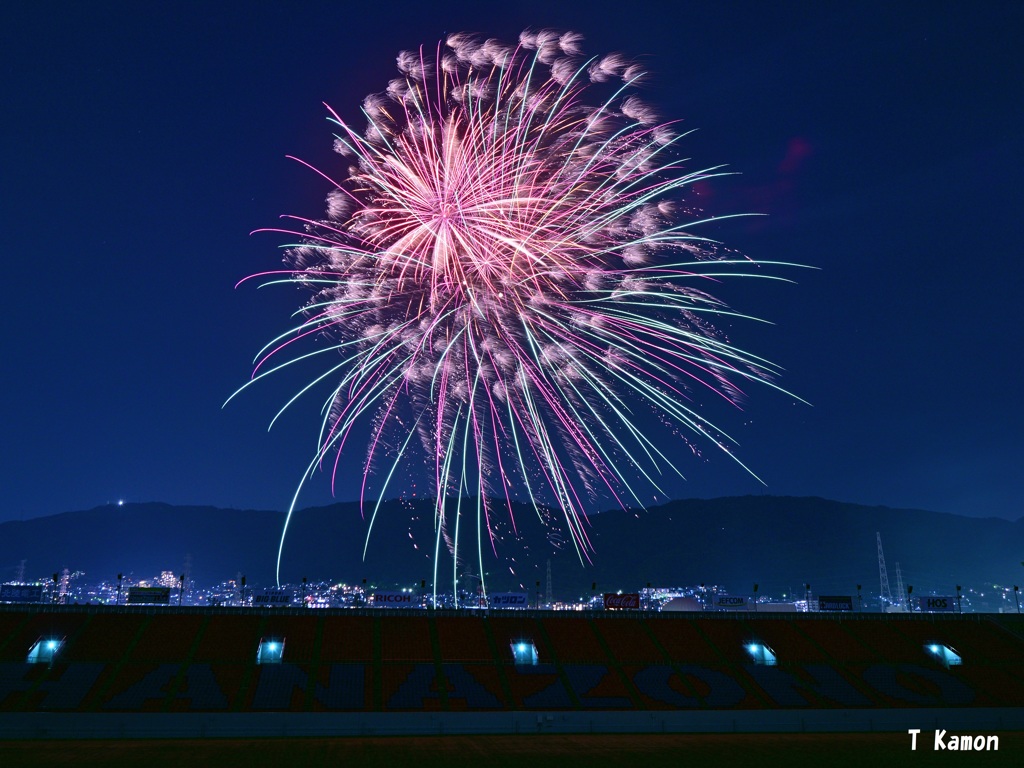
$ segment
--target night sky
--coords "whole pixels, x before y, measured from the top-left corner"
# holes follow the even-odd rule
[[[755,386],[742,411],[723,412],[720,424],[742,443],[737,455],[767,483],[763,486],[713,449],[680,465],[689,480],[667,488],[677,498],[753,494],[802,495],[978,516],[1020,517],[1024,486],[1022,267],[1020,175],[1024,158],[1024,5],[1017,3],[706,3],[676,2],[354,3],[15,3],[0,26],[0,220],[3,234],[0,522],[114,503],[117,499],[283,510],[316,447],[320,395],[295,409],[267,434],[267,423],[302,382],[287,375],[262,382],[222,409],[226,397],[247,380],[255,353],[289,324],[304,295],[290,288],[233,287],[249,273],[279,268],[284,237],[249,232],[277,225],[280,213],[320,217],[329,185],[285,154],[328,168],[338,166],[323,101],[358,124],[361,98],[387,86],[398,50],[437,43],[448,32],[473,31],[511,41],[527,26],[578,30],[590,55],[619,50],[636,57],[653,73],[644,95],[665,117],[697,130],[683,145],[697,167],[724,163],[738,173],[702,188],[702,206],[714,213],[767,213],[721,225],[712,234],[754,259],[796,262],[817,268],[779,272],[798,283],[726,283],[716,294],[775,325],[736,323],[725,327],[732,341],[785,367],[780,384],[813,405]],[[300,505],[329,503],[328,479],[310,482]],[[357,498],[357,470],[339,483],[338,500]]]

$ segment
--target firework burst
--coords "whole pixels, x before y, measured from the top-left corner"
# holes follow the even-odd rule
[[[460,521],[473,521],[477,555],[496,546],[497,519],[508,521],[514,501],[526,501],[587,559],[586,508],[596,496],[642,505],[633,488],[638,479],[657,488],[660,475],[678,470],[648,428],[653,412],[672,440],[708,441],[732,456],[731,439],[694,410],[702,397],[715,396],[737,404],[745,381],[772,382],[772,364],[732,346],[709,322],[716,316],[735,314],[702,288],[725,275],[747,275],[750,260],[723,257],[713,244],[690,231],[702,222],[683,197],[687,186],[720,174],[720,169],[686,170],[676,149],[681,136],[632,93],[645,73],[620,53],[585,60],[576,33],[524,32],[516,46],[456,33],[436,48],[398,54],[399,77],[363,101],[364,128],[354,127],[328,108],[336,129],[334,149],[348,161],[340,177],[318,170],[332,185],[325,219],[293,218],[297,240],[286,248],[287,270],[255,276],[308,288],[312,293],[298,325],[259,353],[251,382],[311,356],[327,358],[326,370],[285,405],[320,383],[328,388],[318,447],[289,507],[289,521],[304,482],[319,466],[337,475],[340,457],[357,424],[369,423],[370,435],[362,466],[362,494],[382,498],[425,464],[435,498],[435,564],[442,545],[458,554]],[[547,505],[562,511],[556,520],[541,512]]]

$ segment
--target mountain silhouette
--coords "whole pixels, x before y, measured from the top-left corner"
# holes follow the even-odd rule
[[[481,558],[488,591],[534,591],[545,587],[549,559],[555,597],[570,599],[596,591],[634,591],[644,586],[719,585],[736,594],[749,594],[756,582],[762,594],[803,594],[803,584],[810,583],[815,594],[853,594],[860,583],[866,596],[879,590],[876,532],[881,532],[891,587],[895,593],[897,562],[905,582],[918,593],[954,594],[956,584],[976,589],[1022,582],[1024,553],[1024,519],[972,518],[928,511],[870,507],[810,497],[747,496],[675,501],[650,509],[605,511],[591,516],[585,529],[593,549],[582,554],[542,523],[532,506],[514,504],[515,531],[505,503],[490,507],[492,538],[477,539],[478,501],[462,499],[458,538],[460,585],[476,584]],[[212,585],[244,573],[251,586],[272,586],[284,516],[282,512],[130,502],[0,525],[0,581],[10,581],[24,558],[26,578],[36,579],[66,568],[85,573],[87,583],[115,579],[117,573],[148,579],[167,569],[179,574],[188,555],[197,585]],[[439,541],[434,528],[432,500],[387,500],[380,504],[367,537],[374,506],[348,502],[296,511],[289,526],[281,563],[281,581],[367,582],[381,587],[432,585],[437,551],[437,589],[450,590],[456,572],[448,549],[456,534],[452,524]],[[559,512],[545,509],[540,512],[557,520]],[[454,522],[454,502],[445,513]]]

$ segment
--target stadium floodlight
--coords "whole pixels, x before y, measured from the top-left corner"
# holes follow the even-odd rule
[[[283,656],[285,643],[283,638],[261,638],[257,654],[257,664],[281,664]]]
[[[50,637],[48,638],[40,638],[31,648],[28,654],[26,661],[31,664],[38,663],[52,664],[55,656],[64,644],[64,639]]]
[[[514,663],[518,665],[535,666],[538,662],[538,656],[535,644],[531,641],[527,640],[520,640],[515,642],[511,643],[511,647]]]
[[[760,643],[749,643],[746,647],[747,652],[749,653],[755,665],[775,666],[777,663],[775,652],[768,646]]]
[[[925,646],[926,651],[938,660],[947,669],[951,666],[962,665],[962,658],[951,646],[933,643]]]

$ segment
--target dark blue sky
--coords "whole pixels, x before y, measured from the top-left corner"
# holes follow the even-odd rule
[[[761,212],[768,217],[734,221],[714,233],[755,259],[795,261],[819,268],[794,274],[800,284],[725,285],[719,293],[737,308],[776,323],[728,327],[731,339],[787,368],[781,384],[814,404],[807,408],[767,389],[754,390],[744,412],[727,414],[720,421],[742,444],[738,455],[768,483],[763,488],[721,454],[681,464],[690,481],[669,488],[678,497],[763,493],[824,496],[845,501],[1017,518],[1024,493],[1022,258],[1019,233],[1024,132],[1024,58],[1019,45],[1024,9],[1019,3],[826,3],[750,3],[548,2],[486,3],[20,3],[7,10],[0,34],[0,216],[4,236],[0,521],[86,508],[119,499],[283,509],[316,445],[318,397],[266,432],[270,418],[296,387],[293,379],[268,380],[222,410],[221,404],[248,376],[253,355],[284,328],[303,297],[288,289],[232,288],[240,277],[279,266],[281,238],[248,232],[276,224],[279,213],[320,216],[328,188],[321,179],[284,156],[291,153],[327,168],[336,162],[322,100],[353,120],[363,97],[393,78],[395,53],[464,29],[512,41],[526,25],[582,31],[587,54],[620,50],[640,58],[654,74],[645,95],[666,117],[700,130],[686,141],[688,154],[701,166],[725,163],[739,173],[705,190],[705,205],[716,213]],[[328,501],[327,478],[316,478],[303,499],[309,505]],[[339,499],[356,498],[355,482],[341,482]]]

